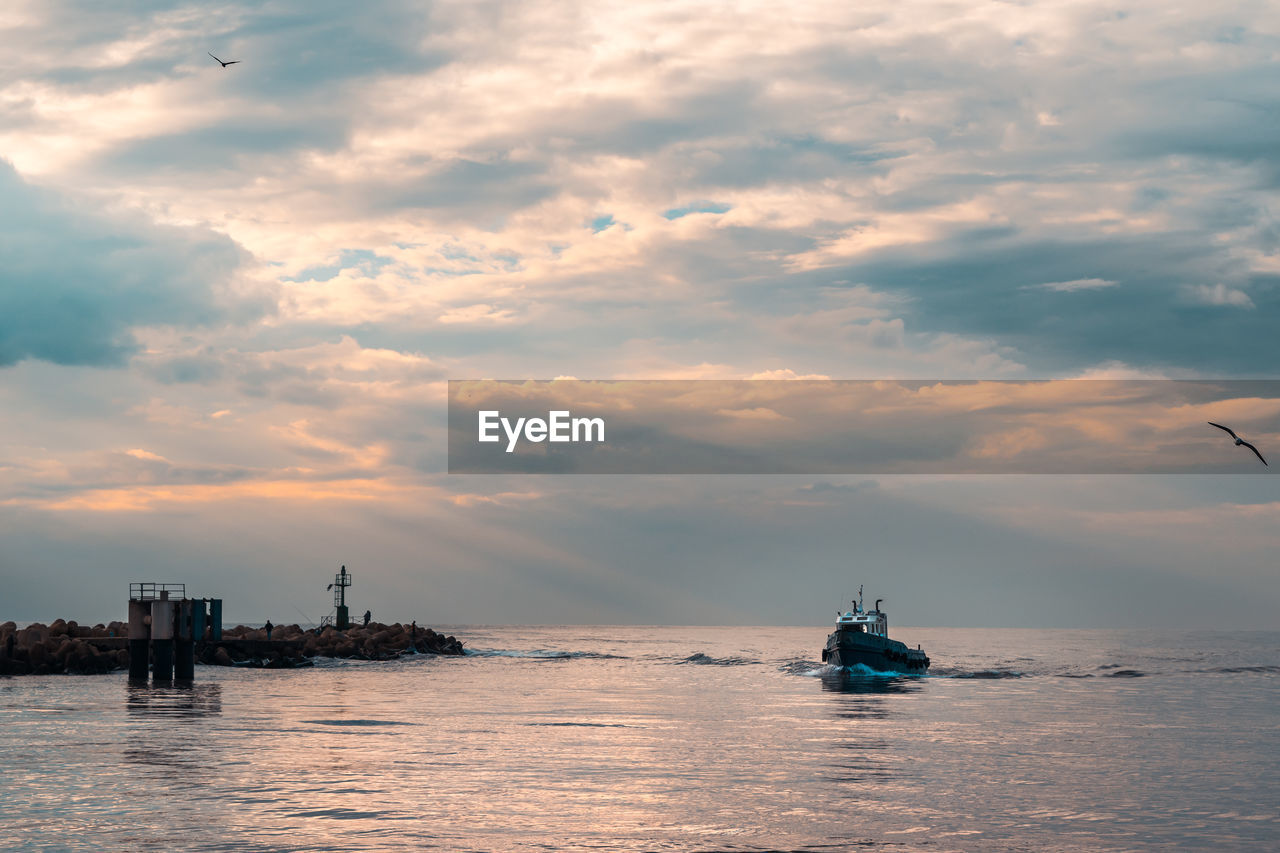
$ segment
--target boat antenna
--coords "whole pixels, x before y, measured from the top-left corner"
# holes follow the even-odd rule
[[[863,601],[863,585],[860,584],[859,591],[858,604],[858,608],[861,612]]]

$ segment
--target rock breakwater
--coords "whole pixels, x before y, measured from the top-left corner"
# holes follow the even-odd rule
[[[199,655],[202,662],[215,665],[266,666],[297,666],[317,657],[383,661],[414,653],[449,655],[464,655],[463,644],[454,637],[443,635],[429,628],[417,628],[399,623],[387,624],[372,622],[367,626],[355,626],[341,632],[335,628],[305,629],[295,624],[274,627],[268,640],[266,629],[241,626],[224,630],[222,642],[205,644]]]
[[[223,631],[223,639],[196,643],[197,661],[210,665],[284,668],[309,665],[316,657],[384,661],[415,653],[446,655],[464,655],[463,644],[454,637],[411,625],[372,623],[339,631],[332,627],[305,629],[295,624],[273,628],[269,640],[265,629],[240,626]],[[20,629],[13,621],[0,624],[0,675],[51,674],[59,673],[90,674],[128,669],[127,624],[117,621],[90,627],[59,619],[50,624],[34,623]]]

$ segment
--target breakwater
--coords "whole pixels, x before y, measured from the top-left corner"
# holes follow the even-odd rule
[[[357,626],[340,631],[332,627],[305,629],[296,624],[274,627],[269,639],[265,630],[241,625],[222,631],[222,639],[198,641],[196,645],[196,658],[203,664],[271,668],[306,666],[316,657],[367,660],[389,660],[411,653],[458,655],[464,654],[462,642],[426,627],[371,622],[368,626]],[[19,629],[13,621],[0,624],[0,675],[49,674],[61,673],[84,674],[104,673],[129,668],[128,624],[118,621],[90,626],[59,619],[47,625],[38,622]]]

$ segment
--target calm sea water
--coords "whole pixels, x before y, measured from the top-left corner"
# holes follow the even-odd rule
[[[310,669],[262,671],[200,667],[193,688],[130,687],[123,675],[0,678],[0,848],[92,850],[784,850],[991,851],[1020,850],[1280,850],[1280,633],[1236,633],[895,629],[895,637],[928,649],[935,663],[930,677],[841,677],[817,664],[825,628],[453,627],[474,653],[464,658],[419,657],[390,663],[338,662]]]

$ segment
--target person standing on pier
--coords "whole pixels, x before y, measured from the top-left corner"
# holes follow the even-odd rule
[[[268,620],[264,627],[267,636],[267,640],[270,640],[271,638],[272,631],[274,627],[270,620]]]
[[[366,627],[368,626],[371,619],[371,611],[367,609],[363,615],[363,626]]]

